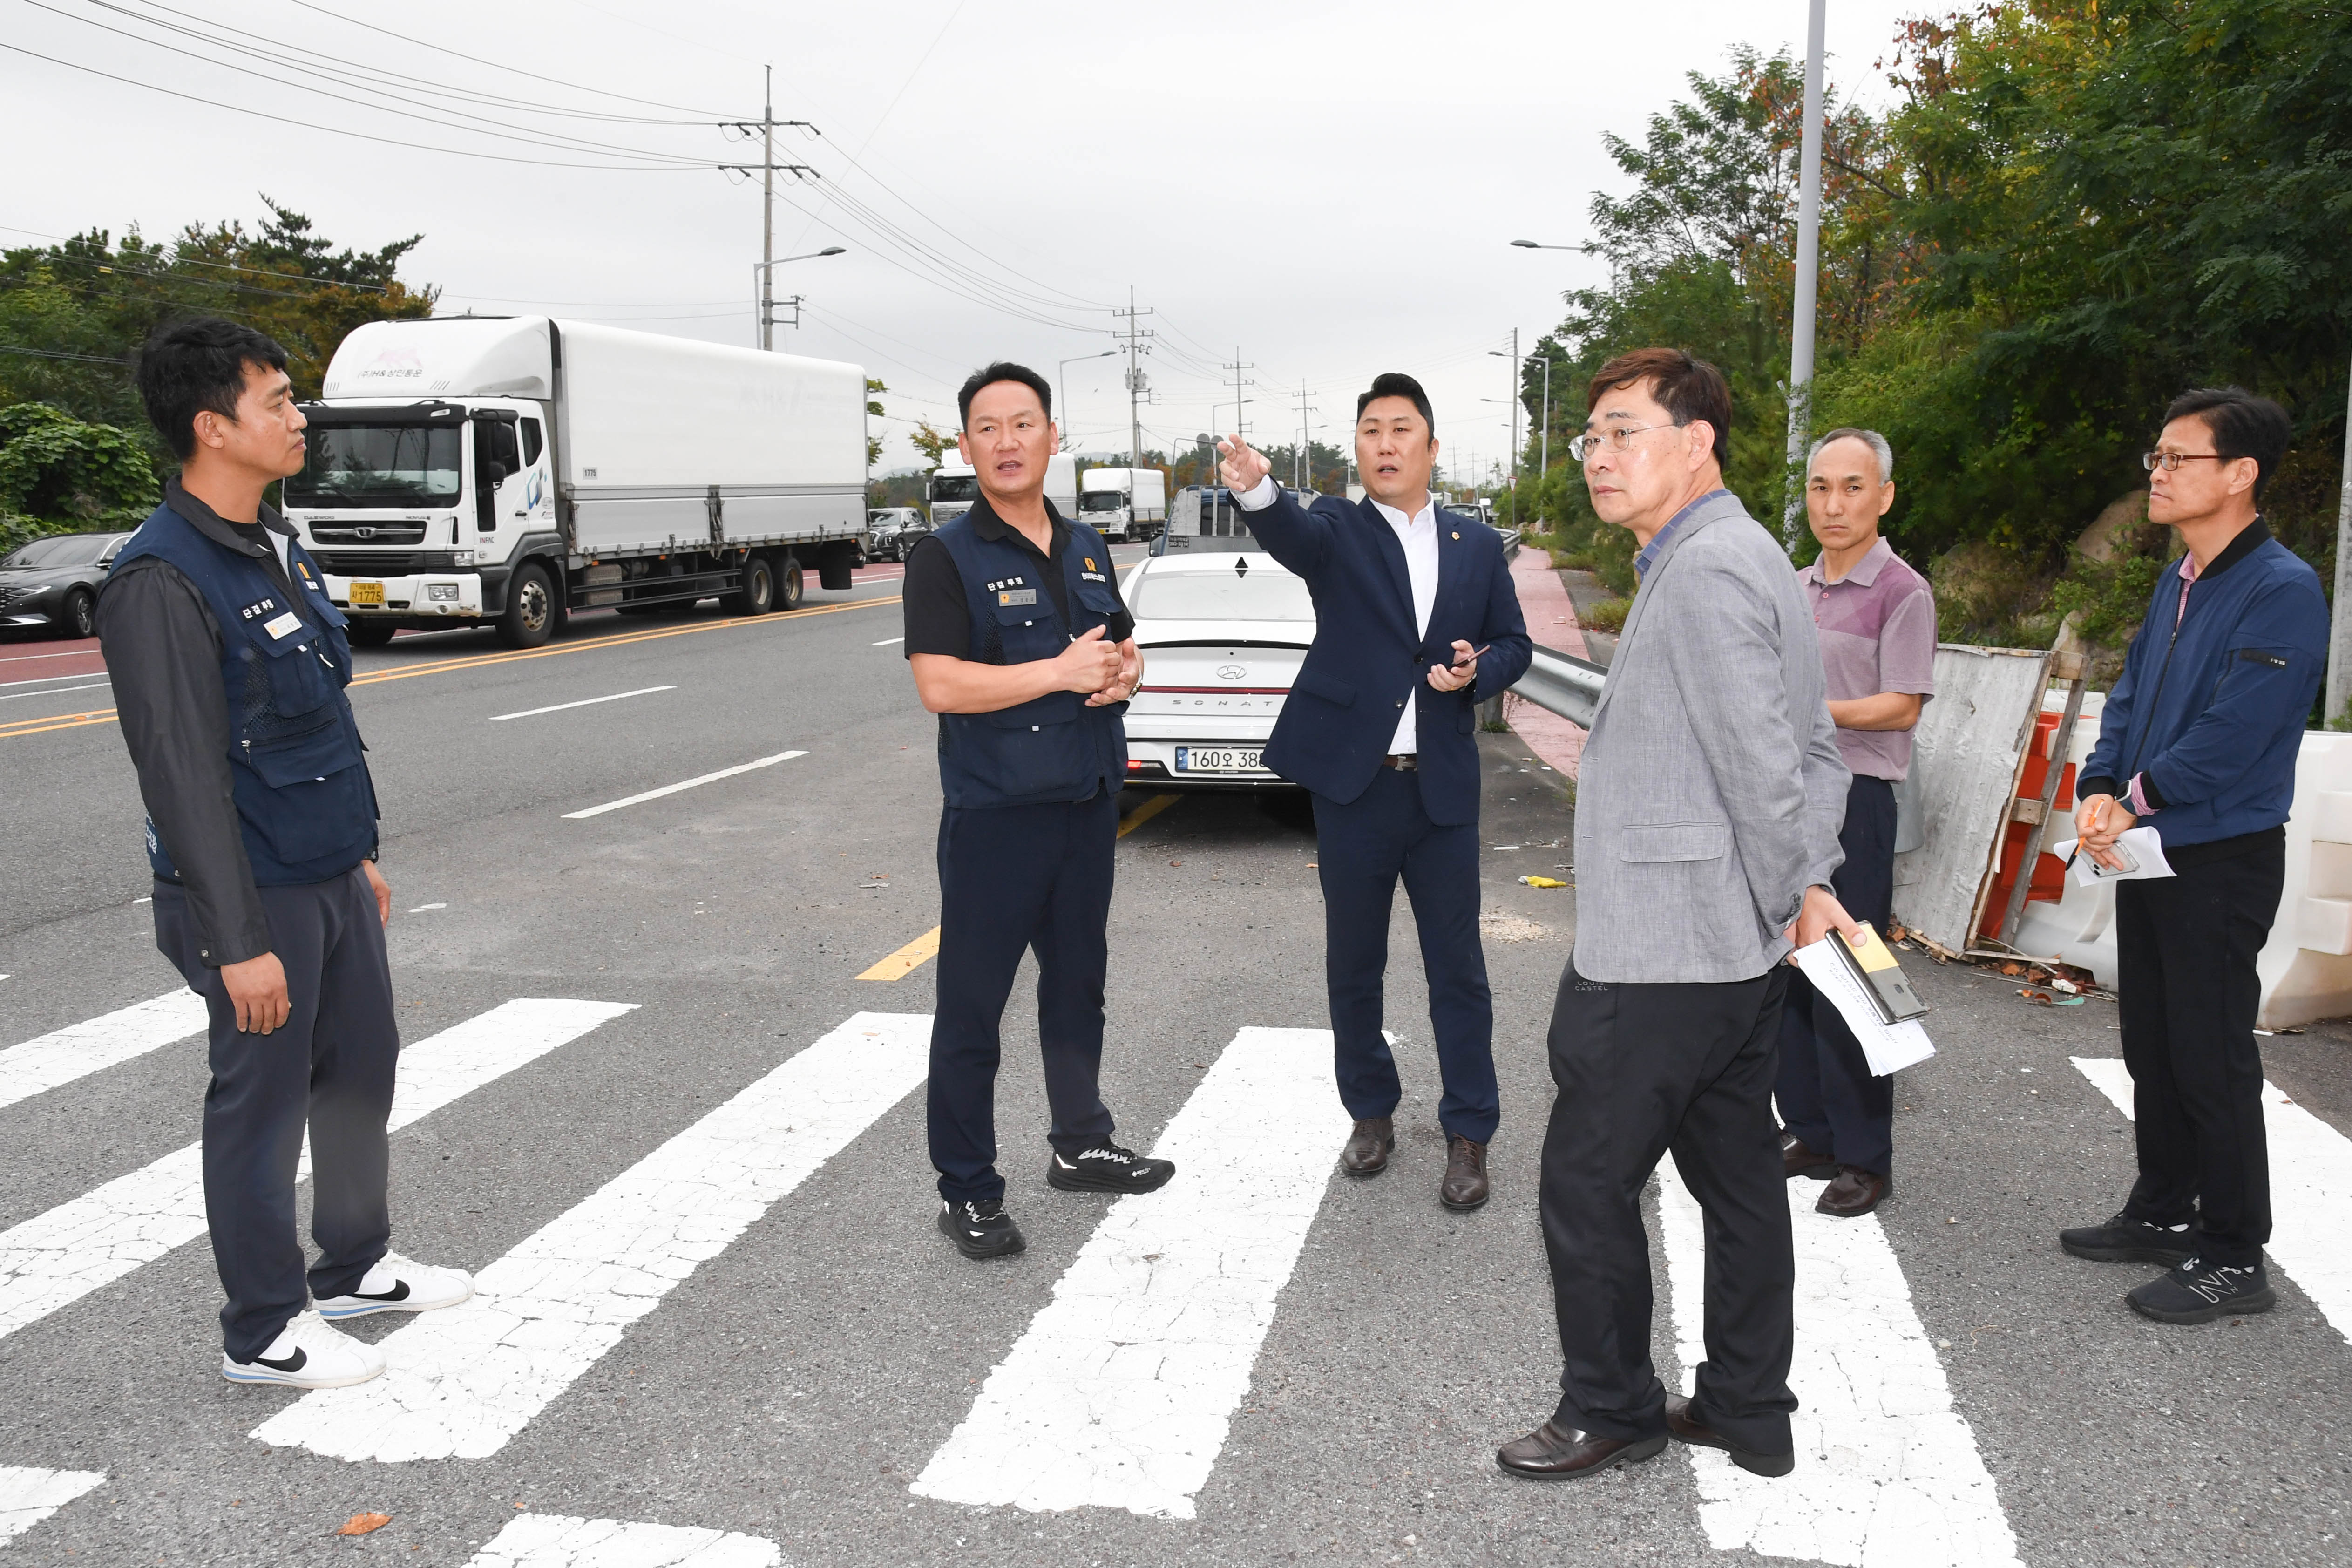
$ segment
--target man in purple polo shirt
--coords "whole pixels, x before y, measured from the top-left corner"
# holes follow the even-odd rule
[[[1894,554],[1878,526],[1895,500],[1891,446],[1875,431],[1842,427],[1815,441],[1809,455],[1806,496],[1809,521],[1822,553],[1797,574],[1816,622],[1836,741],[1852,775],[1841,838],[1846,858],[1832,879],[1837,899],[1854,917],[1885,930],[1891,918],[1895,812],[1893,785],[1908,774],[1914,728],[1932,690],[1937,617],[1929,583]],[[1784,1168],[1788,1176],[1832,1177],[1815,1207],[1836,1217],[1855,1217],[1872,1211],[1891,1191],[1892,1079],[1873,1076],[1862,1047],[1832,1005],[1821,1000],[1801,974],[1791,974],[1783,1010],[1775,1093],[1783,1121]]]

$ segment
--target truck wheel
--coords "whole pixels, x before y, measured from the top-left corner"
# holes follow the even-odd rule
[[[498,622],[499,640],[510,648],[532,648],[546,643],[553,633],[556,618],[554,593],[544,567],[537,563],[526,563],[516,570],[509,583],[507,608]]]
[[[748,560],[743,571],[741,588],[727,596],[724,606],[726,613],[732,616],[755,616],[767,615],[774,608],[775,594],[774,575],[768,561],[763,557],[754,555]]]
[[[371,619],[351,621],[346,629],[347,641],[355,647],[380,648],[389,645],[399,628],[395,624],[386,621]]]
[[[803,599],[803,578],[802,566],[795,554],[784,557],[776,596],[776,607],[788,612],[801,608]]]

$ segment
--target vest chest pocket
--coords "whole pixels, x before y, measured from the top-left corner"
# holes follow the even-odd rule
[[[1076,598],[1083,612],[1075,617],[1081,631],[1096,624],[1108,622],[1121,612],[1122,607],[1116,595],[1107,584],[1082,580],[1076,584]]]
[[[264,633],[253,635],[244,654],[240,750],[246,761],[275,788],[318,778],[355,764],[360,759],[347,727],[341,723],[338,695],[341,671],[329,664],[327,639],[305,630],[272,643]]]
[[[1057,657],[1067,641],[1052,605],[1039,593],[1037,602],[1015,605],[998,604],[992,609],[1005,663],[1020,663]]]

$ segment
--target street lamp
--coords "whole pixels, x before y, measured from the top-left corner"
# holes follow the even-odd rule
[[[1545,250],[1582,250],[1582,246],[1571,246],[1549,245],[1525,239],[1518,239],[1508,242],[1514,247]]]
[[[764,351],[772,351],[773,306],[772,289],[772,268],[786,262],[845,254],[845,247],[835,246],[814,252],[751,263],[755,283],[755,315],[759,339],[758,346]]]
[[[1057,382],[1066,416],[1067,409],[1066,368],[1068,363],[1103,357],[1109,357],[1120,352],[1117,349],[1109,349],[1095,353],[1074,356],[1060,361],[1057,365]],[[1066,450],[1067,437],[1065,434],[1064,446]]]
[[[1558,361],[1556,356],[1546,354],[1527,355],[1525,359],[1540,359],[1544,364],[1543,420],[1539,447],[1540,477],[1549,473],[1549,458],[1548,450],[1549,415],[1549,381],[1551,367]],[[1571,248],[1563,247],[1534,247],[1532,242],[1516,242],[1512,244],[1525,244],[1537,248]],[[1488,351],[1490,354],[1499,354],[1501,351]]]

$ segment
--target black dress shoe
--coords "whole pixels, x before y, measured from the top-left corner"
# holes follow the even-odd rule
[[[1891,1178],[1853,1166],[1840,1166],[1836,1176],[1827,1184],[1815,1205],[1817,1212],[1841,1218],[1859,1217],[1871,1212],[1891,1193]]]
[[[1463,1137],[1448,1135],[1448,1163],[1441,1185],[1441,1203],[1447,1210],[1466,1213],[1485,1205],[1492,1194],[1486,1163],[1486,1144]]]
[[[1837,1167],[1833,1162],[1811,1149],[1794,1134],[1784,1131],[1780,1139],[1785,1178],[1829,1179],[1836,1174]]]
[[[1386,1168],[1395,1145],[1392,1119],[1389,1117],[1358,1119],[1342,1152],[1340,1163],[1344,1173],[1353,1177],[1368,1177],[1379,1173]]]
[[[2072,1256],[2097,1261],[2140,1261],[2176,1266],[2189,1259],[2196,1252],[2192,1226],[2163,1227],[2131,1219],[2126,1213],[2119,1213],[2103,1225],[2063,1229],[2060,1237],[2063,1249]]]
[[[1696,1417],[1690,1398],[1669,1394],[1664,1404],[1669,1434],[1676,1440],[1691,1446],[1707,1447],[1726,1451],[1737,1466],[1751,1473],[1769,1478],[1782,1477],[1793,1472],[1796,1458],[1793,1451],[1780,1454],[1764,1454],[1738,1447]]]
[[[1025,1238],[1005,1211],[1001,1199],[954,1203],[943,1202],[937,1225],[967,1258],[984,1259],[1018,1253],[1025,1249]]]
[[[1612,1438],[1559,1426],[1556,1421],[1548,1421],[1535,1431],[1496,1450],[1496,1462],[1506,1472],[1533,1479],[1556,1481],[1583,1479],[1622,1465],[1648,1460],[1664,1448],[1668,1437],[1664,1434],[1634,1440]]]

